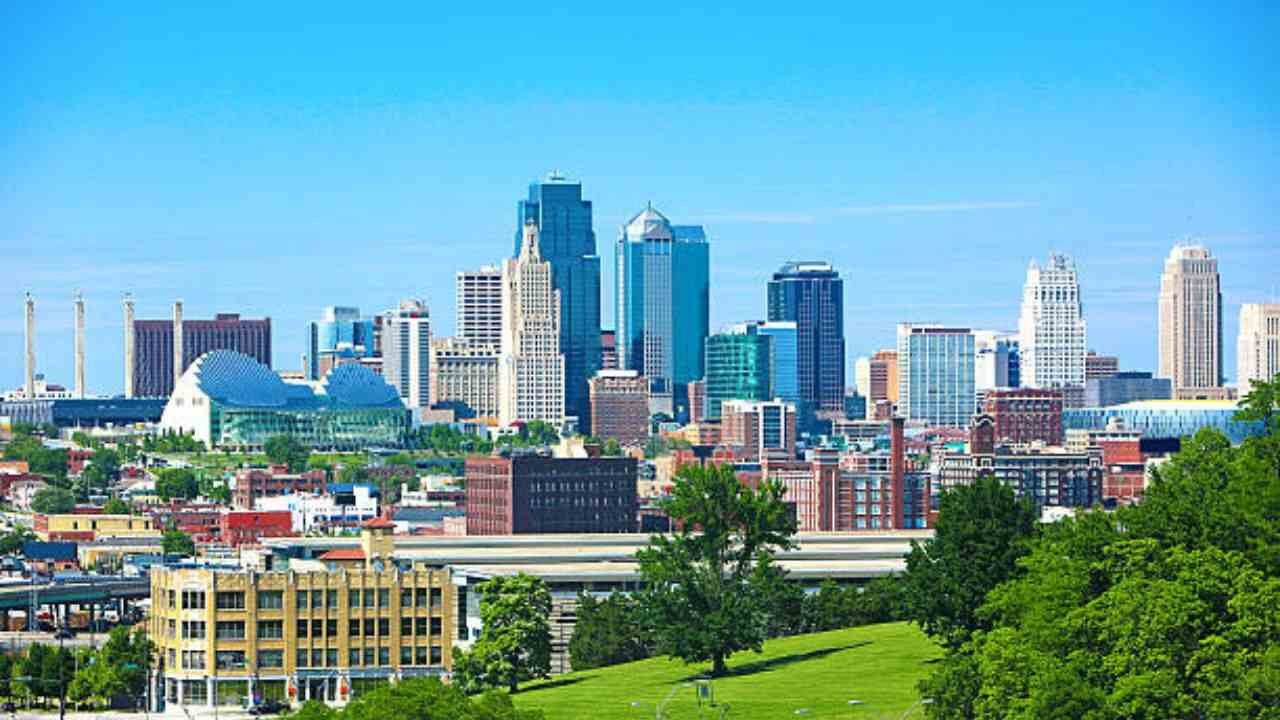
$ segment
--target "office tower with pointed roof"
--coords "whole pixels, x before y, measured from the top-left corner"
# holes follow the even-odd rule
[[[1217,261],[1204,245],[1174,245],[1164,264],[1159,300],[1159,361],[1157,377],[1171,379],[1176,398],[1180,390],[1221,387],[1223,378],[1222,341],[1222,302]]]
[[[600,264],[592,222],[592,203],[582,199],[582,184],[559,173],[551,173],[544,180],[530,184],[527,199],[519,201],[514,255],[520,256],[526,222],[531,220],[537,228],[542,258],[551,264],[554,287],[560,294],[559,326],[561,351],[564,355],[566,413],[577,416],[580,428],[590,427],[588,381],[601,366],[600,339]]]
[[[618,325],[616,338],[619,367],[639,371],[650,383],[651,410],[685,418],[688,411],[687,384],[703,377],[705,344],[709,331],[709,243],[701,225],[675,225],[649,204],[621,227],[616,247],[617,278],[616,315]]]
[[[538,225],[531,219],[525,223],[519,256],[503,261],[502,276],[503,328],[499,361],[499,423],[505,427],[517,422],[544,421],[560,427],[565,419],[565,359],[560,346],[561,295],[554,287],[552,264],[541,255]]]

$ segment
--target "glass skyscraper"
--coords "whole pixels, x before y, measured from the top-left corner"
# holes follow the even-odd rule
[[[531,183],[527,199],[519,201],[514,256],[519,257],[526,220],[532,220],[537,227],[542,258],[551,263],[554,287],[560,294],[560,351],[564,354],[565,374],[565,411],[578,417],[579,427],[590,427],[588,381],[600,367],[600,264],[592,222],[592,202],[583,200],[581,183],[554,173],[542,181]]]
[[[306,360],[306,374],[308,380],[319,380],[344,357],[356,358],[370,356],[373,352],[373,320],[366,318],[361,319],[358,307],[328,306],[323,309],[321,320],[307,323],[308,349]]]
[[[797,330],[796,323],[789,321],[764,322],[758,325],[758,333],[771,338],[771,365],[772,397],[799,406],[799,385],[797,351]]]
[[[650,382],[651,409],[682,417],[688,412],[687,384],[703,376],[704,346],[709,330],[709,246],[702,226],[673,225],[660,213],[650,206],[633,217],[621,229],[615,250],[618,290],[616,297],[617,343],[620,367],[640,371]]]
[[[768,285],[768,321],[795,321],[797,334],[797,358],[800,407],[799,420],[805,427],[811,427],[815,414],[824,411],[842,414],[845,379],[845,351],[843,305],[843,282],[830,264],[825,262],[788,262],[774,273]]]
[[[934,325],[915,325],[904,323],[898,325],[897,335],[898,349],[899,413],[911,420],[921,420],[932,426],[968,427],[976,409],[974,333],[966,328],[951,328]]]
[[[729,327],[726,331],[709,336],[706,341],[706,419],[717,420],[721,418],[721,404],[727,400],[751,400],[762,401],[771,399],[773,380],[771,376],[773,337],[759,333],[759,324],[745,323]]]

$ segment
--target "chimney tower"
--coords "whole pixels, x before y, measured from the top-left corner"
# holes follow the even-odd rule
[[[135,350],[134,301],[132,295],[126,292],[123,298],[124,328],[124,394],[127,399],[135,397],[134,376]]]
[[[28,291],[25,301],[25,374],[24,391],[26,398],[31,399],[35,398],[35,365],[36,361],[35,350],[35,300]]]
[[[85,377],[85,305],[82,293],[76,290],[74,307],[75,311],[74,324],[75,329],[74,342],[74,367],[75,397],[84,398],[86,394]]]
[[[183,301],[179,299],[174,302],[173,309],[173,352],[174,389],[176,389],[184,370],[183,359]]]

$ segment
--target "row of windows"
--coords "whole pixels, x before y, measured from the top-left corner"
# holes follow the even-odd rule
[[[348,590],[348,606],[385,609],[390,608],[390,589]],[[328,607],[330,609],[338,609],[338,590],[298,590],[295,601],[297,609]],[[401,607],[441,607],[442,591],[438,588],[407,588],[401,590]],[[245,593],[236,591],[220,591],[215,593],[215,607],[220,610],[242,610],[246,608]],[[284,591],[260,591],[257,595],[257,609],[284,609]],[[181,592],[181,609],[206,609],[206,595],[205,591],[185,590]],[[168,606],[177,609],[175,591],[169,590],[167,594]]]
[[[442,617],[401,617],[401,635],[439,636],[442,632]],[[296,623],[296,635],[300,638],[310,637],[315,638],[338,636],[338,621],[333,619],[327,620],[314,620],[298,619]],[[386,618],[370,619],[351,619],[348,623],[348,635],[353,637],[364,636],[380,636],[385,637],[390,635],[390,620]],[[246,623],[242,621],[217,621],[215,628],[215,638],[223,640],[240,640],[246,638]],[[280,620],[259,620],[256,624],[256,636],[260,639],[284,639],[284,622]],[[183,621],[181,625],[181,638],[186,639],[204,639],[206,635],[205,621]],[[168,636],[175,636],[177,627],[175,620],[168,620]]]

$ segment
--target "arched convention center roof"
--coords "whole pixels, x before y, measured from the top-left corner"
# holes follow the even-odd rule
[[[287,383],[268,367],[249,356],[231,350],[213,350],[196,359],[186,371],[186,375],[192,376],[198,388],[214,402],[224,406],[287,409],[323,409],[328,407],[365,408],[403,407],[395,389],[373,371],[361,365],[345,364],[335,367],[317,384]]]

